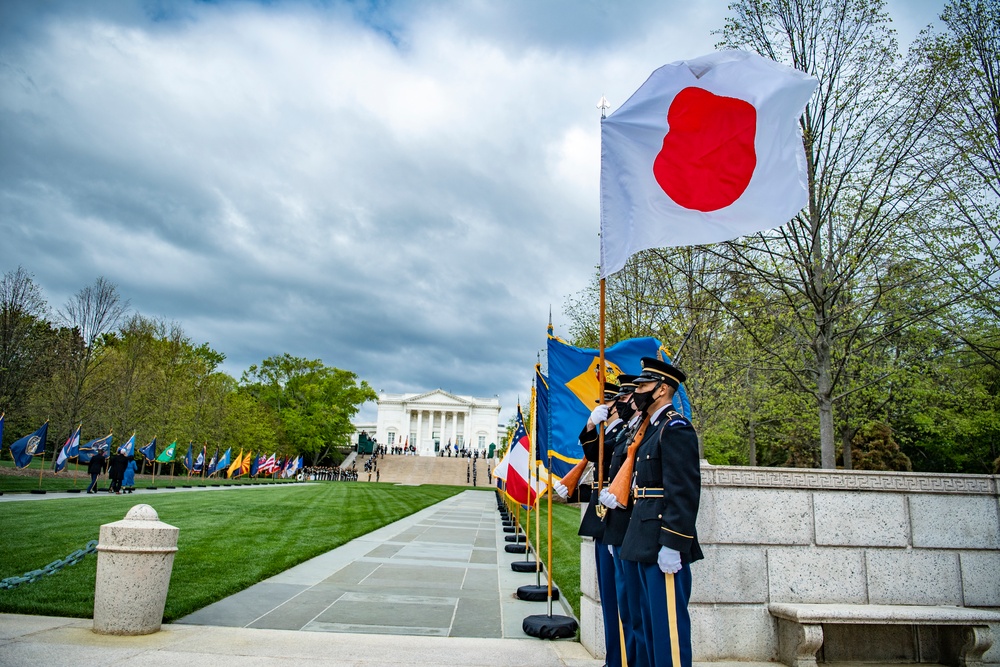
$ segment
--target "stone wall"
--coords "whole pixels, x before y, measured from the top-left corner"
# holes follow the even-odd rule
[[[1000,610],[1000,509],[997,476],[902,473],[710,466],[704,463],[698,530],[706,558],[693,566],[692,618],[695,660],[777,660],[777,625],[766,609],[769,602],[954,605]],[[604,652],[591,540],[583,540],[581,559],[581,641],[597,656]],[[998,642],[984,657],[987,664],[1000,665],[1000,627],[992,627]]]

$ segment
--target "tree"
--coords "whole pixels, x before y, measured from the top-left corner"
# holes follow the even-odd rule
[[[937,145],[947,153],[954,167],[935,183],[947,198],[947,203],[933,219],[936,233],[924,235],[928,255],[962,301],[964,308],[952,311],[953,319],[941,321],[987,363],[1000,369],[1000,341],[992,324],[1000,320],[1000,302],[997,297],[1000,284],[1000,106],[1000,2],[996,0],[949,0],[940,17],[945,29],[942,34],[926,29],[912,50],[923,65],[921,76],[940,93],[941,101],[934,128]]]
[[[96,279],[95,283],[80,290],[68,301],[58,315],[64,324],[71,329],[78,342],[78,353],[72,356],[64,367],[65,377],[57,378],[55,387],[59,411],[66,417],[69,424],[74,424],[85,416],[94,396],[103,387],[87,384],[102,361],[99,350],[104,335],[113,332],[128,309],[128,302],[122,302],[116,286],[101,276]]]
[[[16,410],[22,411],[34,385],[48,373],[49,354],[54,333],[46,321],[47,306],[40,289],[21,266],[5,273],[0,281],[0,412],[12,413]]]
[[[935,205],[931,183],[940,167],[932,160],[917,160],[934,117],[928,89],[914,90],[904,67],[897,62],[896,42],[880,0],[742,0],[729,6],[732,14],[722,31],[724,47],[748,49],[816,76],[820,84],[800,120],[804,141],[808,178],[809,206],[782,228],[719,246],[719,256],[730,260],[744,281],[765,283],[776,300],[767,309],[784,308],[795,315],[787,334],[800,353],[790,358],[763,344],[760,351],[795,378],[798,389],[813,397],[818,409],[821,466],[835,468],[836,454],[834,407],[845,396],[844,381],[849,367],[863,347],[862,335],[870,330],[905,328],[911,322],[891,319],[881,308],[882,301],[895,291],[912,286],[906,273],[893,274],[899,249],[908,247],[912,221]]]
[[[353,372],[325,366],[321,360],[309,360],[286,354],[262,360],[260,365],[252,365],[242,376],[241,384],[244,390],[274,411],[282,426],[282,444],[296,452],[308,455],[313,466],[330,456],[334,447],[347,447],[354,429],[351,421],[363,403],[378,397],[366,382],[360,381]]]

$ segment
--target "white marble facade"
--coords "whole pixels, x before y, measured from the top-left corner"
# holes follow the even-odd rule
[[[375,439],[380,444],[390,446],[410,444],[416,448],[416,455],[433,456],[450,443],[486,452],[491,444],[499,444],[505,431],[499,424],[500,403],[498,398],[482,398],[456,395],[439,389],[421,393],[380,393],[377,403],[377,419],[375,427]]]

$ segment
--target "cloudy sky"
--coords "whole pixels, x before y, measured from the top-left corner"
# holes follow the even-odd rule
[[[356,372],[378,391],[405,392],[435,389],[501,399],[505,422],[519,397],[526,400],[537,352],[543,348],[550,307],[557,333],[568,334],[565,300],[586,287],[598,262],[599,99],[603,93],[615,109],[660,65],[712,51],[729,0],[421,0],[220,2],[4,0],[0,4],[0,272],[22,266],[36,278],[53,310],[100,275],[115,283],[136,312],[179,323],[196,344],[206,342],[228,357],[223,369],[237,377],[248,365],[285,352]],[[942,1],[896,0],[888,5],[904,45],[939,12]],[[359,418],[374,419],[374,406],[366,406]]]

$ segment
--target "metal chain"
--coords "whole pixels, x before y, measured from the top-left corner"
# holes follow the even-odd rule
[[[86,544],[84,548],[73,551],[63,559],[56,560],[42,568],[30,571],[21,576],[14,576],[0,580],[0,590],[12,590],[26,583],[32,583],[46,575],[52,575],[66,567],[74,565],[82,560],[87,555],[96,552],[98,541],[92,540]]]

